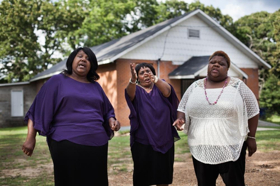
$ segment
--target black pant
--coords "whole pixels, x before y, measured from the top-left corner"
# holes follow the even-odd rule
[[[173,179],[173,175],[174,153],[174,144],[164,155],[160,152],[154,151],[151,145],[145,145],[135,142],[132,147],[131,151],[134,164],[133,181],[133,185],[136,186],[145,186],[163,184],[171,184]]]
[[[220,174],[226,186],[245,186],[244,176],[245,172],[245,162],[247,145],[246,142],[244,142],[240,156],[237,161],[232,161],[215,165],[207,164],[205,164],[197,160],[193,157],[193,162],[197,179],[198,183],[198,186],[216,186],[216,179],[217,179],[219,174]]]
[[[54,140],[50,139],[48,143],[51,154],[53,161],[54,167],[54,171],[55,185],[58,186],[108,186],[107,164],[107,160],[108,144],[101,146],[88,146],[76,144],[66,140],[60,141],[58,142]]]

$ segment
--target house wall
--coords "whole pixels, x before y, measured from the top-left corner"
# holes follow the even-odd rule
[[[252,90],[255,95],[258,101],[259,99],[259,83],[258,79],[259,77],[259,73],[257,68],[241,68],[241,70],[245,72],[248,76],[248,78],[245,82],[250,89]]]
[[[218,50],[222,50],[226,52],[230,57],[232,62],[236,64],[237,67],[242,68],[258,68],[257,63],[252,59],[247,56],[243,51],[239,49],[205,22],[197,16],[194,16],[189,18],[177,25],[155,37],[150,40],[137,48],[126,54],[121,58],[133,59],[156,60],[160,58],[163,61],[171,61],[175,64],[181,65],[186,61],[193,56],[203,56],[210,55]],[[188,29],[196,29],[200,31],[200,39],[192,38],[188,38]]]
[[[173,65],[171,61],[166,61],[168,62],[162,61],[158,64],[160,64],[160,78],[165,80],[167,82],[172,85],[174,89],[179,100],[180,100],[182,96],[181,93],[181,80],[177,79],[169,79],[169,78],[168,74],[174,70],[179,66],[177,65]]]
[[[97,72],[100,77],[100,78],[97,82],[100,84],[104,91],[110,101],[112,105],[115,109],[115,111],[118,104],[118,98],[117,100],[118,93],[116,90],[119,83],[119,80],[117,80],[117,76],[116,65],[115,63],[110,63],[112,64],[108,64],[99,66]],[[118,119],[118,114],[116,111],[116,115]]]
[[[34,83],[30,83],[32,84],[18,85],[0,86],[0,128],[5,127],[11,127],[27,125],[24,122],[24,116],[18,117],[12,117],[11,114],[11,91],[14,90],[23,90],[23,99],[24,103],[23,112],[23,116],[27,112],[34,99],[36,95],[36,84]]]
[[[227,53],[234,64],[248,75],[248,79],[246,82],[258,99],[259,98],[258,75],[258,63],[251,58],[229,41],[206,22],[195,15],[183,21],[179,24],[160,34],[151,39],[147,42],[133,50],[122,56],[122,58],[133,60],[137,59],[152,60],[156,61],[157,59],[161,59],[161,61],[172,61],[172,64],[167,63],[164,67],[165,69],[160,68],[164,75],[160,77],[165,79],[173,85],[180,86],[180,81],[176,80],[168,80],[168,74],[175,65],[181,65],[193,56],[204,56],[209,55],[218,50],[222,50]],[[200,38],[188,38],[188,29],[196,29],[200,31]],[[180,91],[176,91],[179,98],[181,98]]]
[[[182,98],[181,91],[181,80],[173,79],[169,79],[168,74],[178,67],[177,65],[173,65],[171,61],[160,61],[159,63],[160,69],[160,73],[158,73],[158,65],[157,61],[146,60],[134,59],[118,59],[115,63],[115,70],[111,71],[112,77],[117,79],[109,78],[110,74],[107,74],[104,78],[114,82],[115,82],[115,85],[109,86],[113,91],[109,90],[105,82],[101,84],[106,94],[112,103],[115,109],[117,119],[119,120],[122,126],[130,126],[129,121],[128,116],[129,118],[130,111],[127,105],[124,94],[125,89],[131,76],[130,72],[130,68],[129,64],[134,62],[135,64],[144,62],[148,63],[152,63],[155,69],[157,74],[160,78],[165,80],[172,85],[176,93],[179,100]],[[258,69],[241,68],[248,76],[248,80],[245,82],[254,93],[258,99],[259,97],[258,90]],[[106,71],[105,65],[103,71]],[[99,72],[100,76],[103,74]],[[115,96],[110,96],[113,94]]]
[[[43,85],[49,78],[45,78],[47,79],[42,79],[35,82],[36,86],[36,95],[38,93]],[[35,97],[34,96],[34,98],[35,98]]]

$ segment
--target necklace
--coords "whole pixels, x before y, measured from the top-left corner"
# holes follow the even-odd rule
[[[207,102],[210,104],[208,105],[213,105],[217,104],[218,101],[221,95],[222,94],[225,87],[226,86],[228,77],[226,77],[225,82],[221,91],[218,97],[214,103],[210,103],[209,99],[207,95],[206,89],[207,81],[208,77],[206,77],[204,83],[204,90]]]
[[[138,84],[140,87],[147,91],[151,90],[153,87],[154,86],[146,88],[142,86],[139,84]]]

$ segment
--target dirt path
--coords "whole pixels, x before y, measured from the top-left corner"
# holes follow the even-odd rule
[[[255,153],[252,157],[246,159],[246,168],[245,181],[247,186],[280,186],[280,151],[275,151],[273,152],[264,153],[259,152]],[[184,154],[177,158],[181,159],[186,161],[182,162],[175,162],[174,167],[174,171],[173,184],[170,186],[197,186],[196,179],[194,171],[190,154]],[[53,179],[53,169],[51,161],[50,163],[42,164],[36,168],[27,168],[23,171],[22,169],[4,169],[1,173],[3,177],[15,177],[20,175],[25,176],[32,178],[36,177],[38,173],[46,172],[47,176],[51,179]],[[133,165],[131,164],[126,165],[127,171],[120,171],[117,173],[109,168],[109,180],[110,186],[132,186],[132,173]],[[217,181],[217,186],[224,186],[221,178],[219,177]],[[20,164],[20,160],[14,160],[19,162]]]
[[[246,166],[245,181],[247,186],[280,186],[280,150],[275,152],[263,153],[258,152],[251,157],[246,159]],[[187,161],[183,162],[175,162],[174,169],[174,175],[173,182],[172,186],[196,186],[197,184],[190,154],[185,154],[183,158]],[[114,175],[109,174],[109,178],[110,186],[132,186],[132,170],[125,173],[121,173]],[[217,186],[224,186],[221,178],[219,177],[217,181]]]

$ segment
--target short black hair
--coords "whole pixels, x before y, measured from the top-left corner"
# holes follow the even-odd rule
[[[98,69],[98,65],[96,56],[95,55],[91,49],[87,47],[80,47],[76,49],[69,55],[69,56],[66,63],[66,70],[62,71],[65,73],[69,75],[73,74],[72,73],[72,66],[74,59],[80,50],[83,50],[87,55],[90,62],[91,67],[87,75],[87,77],[88,81],[93,82],[99,79],[100,78],[96,71]]]
[[[153,75],[156,75],[155,69],[154,69],[153,65],[146,63],[140,63],[138,64],[137,64],[135,68],[137,76],[138,76],[139,70],[142,68],[147,67],[152,71]]]
[[[214,52],[209,58],[209,62],[214,56],[220,56],[224,57],[224,58],[226,61],[228,65],[228,69],[230,66],[231,62],[229,56],[227,55],[228,54],[223,51],[218,51]]]

